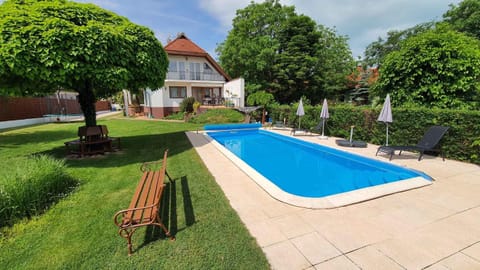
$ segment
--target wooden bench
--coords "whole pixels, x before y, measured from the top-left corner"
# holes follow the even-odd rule
[[[160,227],[171,240],[175,240],[174,236],[171,235],[169,231],[163,223],[160,216],[160,209],[163,190],[165,186],[164,181],[165,175],[172,181],[166,170],[167,162],[167,156],[168,150],[165,150],[162,162],[162,167],[158,170],[154,170],[155,165],[158,166],[161,162],[151,162],[145,163],[140,167],[143,174],[138,184],[128,209],[122,210],[116,213],[114,217],[114,223],[119,229],[118,233],[122,237],[126,238],[128,243],[128,254],[132,255],[132,247],[131,238],[136,229],[142,226],[155,225]]]
[[[102,139],[105,140],[110,140],[112,143],[110,143],[110,151],[117,150],[121,150],[121,146],[120,137],[111,137],[110,138],[108,129],[106,125],[100,125],[102,135]],[[114,142],[116,142],[116,145],[111,144]]]
[[[112,142],[116,139],[118,148],[120,148],[120,142],[119,138],[114,138],[108,137],[108,129],[104,126],[82,126],[78,128],[78,133],[79,139],[70,141],[64,143],[67,150],[67,154],[76,154],[81,157],[86,155],[99,154],[103,154],[107,151],[113,151]]]

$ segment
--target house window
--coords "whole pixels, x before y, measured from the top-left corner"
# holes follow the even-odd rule
[[[203,69],[205,73],[209,73],[209,74],[213,72],[212,68],[206,63],[204,63]]]
[[[170,61],[169,64],[169,72],[177,72],[177,61]]]
[[[190,79],[193,80],[200,80],[200,63],[190,63]]]
[[[178,69],[179,75],[179,79],[184,80],[185,80],[185,62],[178,62]]]
[[[185,98],[186,96],[186,87],[184,86],[170,86],[169,89],[169,97],[172,98]]]

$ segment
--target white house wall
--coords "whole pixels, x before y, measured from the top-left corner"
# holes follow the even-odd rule
[[[245,107],[245,103],[244,84],[244,79],[242,78],[238,78],[233,80],[232,80],[224,84],[224,94],[223,94],[226,99],[231,98],[233,103],[234,102],[236,107]]]
[[[148,89],[144,91],[144,112],[150,116],[155,118],[164,116],[177,111],[184,98],[170,98],[169,86],[186,87],[186,97],[192,97],[199,98],[200,92],[193,93],[192,88],[204,88],[219,89],[214,91],[220,91],[220,96],[233,103],[235,107],[245,107],[244,94],[244,79],[240,78],[227,82],[225,78],[220,73],[206,58],[202,57],[187,56],[169,55],[169,71],[163,87],[159,89]],[[200,69],[200,78],[190,79],[190,63],[199,63]],[[213,71],[205,74],[205,62]],[[184,69],[180,70],[179,62],[184,62]],[[170,71],[172,67],[171,62],[176,62],[175,69]],[[125,96],[129,99],[129,94],[126,90]],[[204,100],[197,100],[203,104]],[[184,71],[184,74],[180,74],[180,71]],[[215,92],[212,94],[215,96]]]
[[[188,78],[189,75],[191,70],[190,69],[190,64],[193,63],[199,63],[200,65],[200,73],[204,74],[206,71],[204,67],[205,62],[211,69],[213,74],[219,77],[223,77],[222,76],[215,68],[211,63],[209,63],[207,59],[203,57],[184,56],[170,55],[167,57],[169,58],[169,62],[173,62],[173,61],[177,62],[177,72],[178,70],[178,62],[184,62],[185,68],[185,73]],[[169,80],[168,76],[166,80]],[[225,79],[221,80],[225,82]]]

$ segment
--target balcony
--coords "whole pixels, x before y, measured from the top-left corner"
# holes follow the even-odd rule
[[[166,79],[169,80],[184,80],[205,81],[225,81],[225,79],[222,75],[216,74],[209,72],[176,72],[168,71]]]

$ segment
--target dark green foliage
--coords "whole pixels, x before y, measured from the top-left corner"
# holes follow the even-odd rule
[[[24,95],[47,94],[60,89],[71,89],[79,93],[79,101],[85,116],[86,126],[95,125],[96,117],[94,103],[98,97],[104,97],[125,89],[136,91],[142,88],[158,89],[163,85],[169,62],[161,44],[156,38],[153,32],[147,28],[132,23],[125,18],[91,4],[85,4],[62,0],[37,1],[33,0],[6,0],[0,7],[0,94]]]
[[[444,21],[451,25],[455,30],[468,34],[480,40],[480,0],[464,0],[457,5],[451,4],[449,10],[443,15]]]
[[[435,24],[434,22],[426,22],[404,30],[392,30],[387,33],[387,38],[384,40],[383,38],[379,37],[377,41],[370,43],[365,50],[365,57],[363,61],[365,65],[370,66],[381,66],[383,62],[385,57],[391,52],[396,51],[400,49],[400,43],[404,40],[410,37],[424,32],[433,28]]]
[[[192,113],[194,110],[193,105],[195,102],[195,98],[193,97],[186,97],[188,98],[184,98],[180,104],[180,110],[181,112]]]
[[[171,120],[184,120],[185,116],[185,113],[183,112],[176,112],[178,113],[174,113],[169,115],[165,117],[164,118],[164,119]]]
[[[250,94],[262,90],[273,94],[276,100],[283,103],[291,102],[298,99],[304,95],[314,102],[318,102],[327,94],[334,95],[339,89],[344,90],[346,76],[354,66],[353,59],[345,38],[336,35],[335,31],[318,25],[309,17],[296,14],[293,6],[282,6],[278,0],[268,0],[261,3],[252,2],[246,7],[237,11],[237,14],[233,21],[233,26],[226,39],[217,49],[220,61],[225,71],[233,77],[244,77],[246,82],[246,93]]]
[[[443,140],[443,148],[448,158],[480,164],[480,125],[480,111],[421,108],[409,108],[405,107],[399,108],[394,107],[392,111],[394,123],[389,124],[389,143],[393,145],[416,145],[428,127],[434,125],[450,126],[450,128]],[[375,108],[344,105],[329,106],[330,117],[326,123],[326,135],[331,136],[349,138],[350,134],[350,126],[355,125],[353,140],[361,140],[380,145],[385,144],[385,124],[376,120],[382,107]],[[272,107],[270,114],[274,122],[283,121],[283,116],[291,127],[298,125],[298,118],[295,114],[296,105],[281,105]],[[314,129],[320,122],[321,105],[316,106],[304,105],[305,114],[302,118],[302,128],[318,131]]]
[[[249,95],[247,99],[247,104],[253,106],[253,105],[257,105],[262,106],[261,122],[265,124],[265,115],[266,111],[269,107],[269,105],[274,103],[274,96],[270,93],[265,92],[267,91],[258,91],[254,93]]]
[[[192,123],[201,124],[214,123],[218,124],[223,123],[240,123],[244,121],[244,115],[236,110],[230,109],[210,109],[203,113],[200,113],[190,119],[189,122]]]
[[[387,93],[391,94],[393,105],[428,106],[428,107],[460,109],[465,108],[478,109],[480,102],[480,48],[478,40],[444,27],[439,27],[408,38],[401,43],[400,49],[387,55],[380,69],[380,76],[373,90],[375,95],[384,97]]]
[[[7,225],[11,225],[16,221],[23,218],[29,218],[41,214],[53,204],[62,198],[76,186],[78,182],[68,174],[63,160],[57,160],[51,157],[44,155],[39,155],[28,157],[20,157],[5,159],[0,164],[0,227]]]

